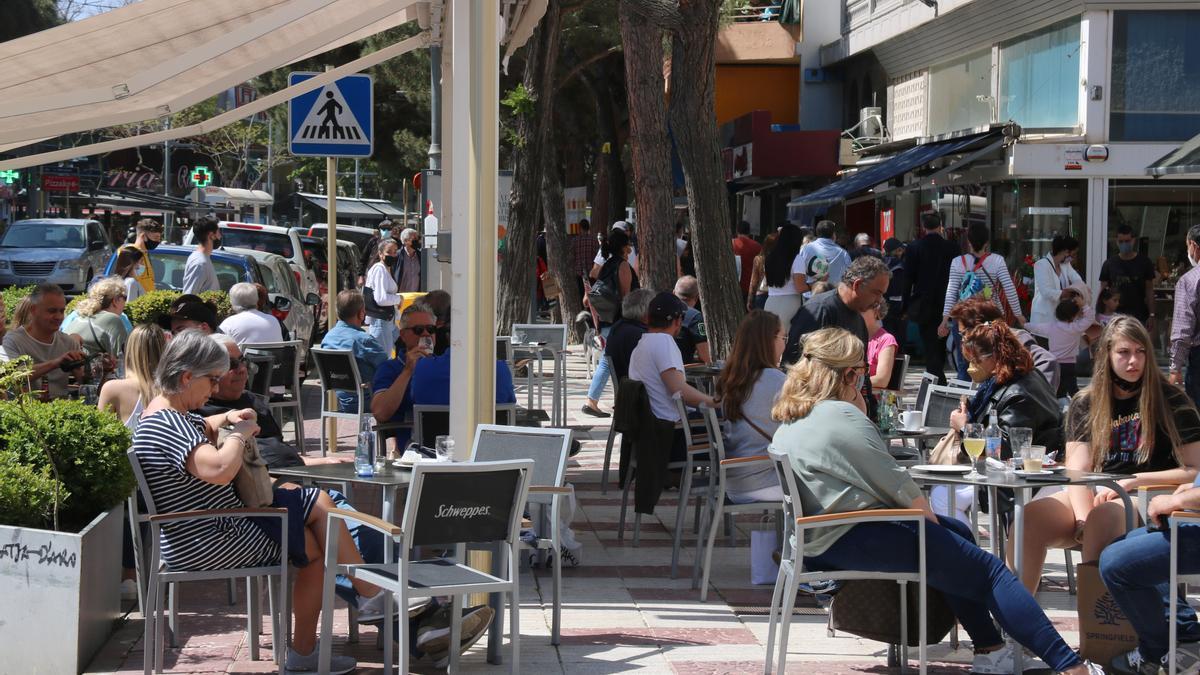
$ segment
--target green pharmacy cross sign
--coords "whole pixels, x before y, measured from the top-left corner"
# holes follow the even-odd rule
[[[4,170],[0,172],[0,182],[12,184],[18,180],[21,172],[13,170]]]
[[[213,177],[211,171],[206,166],[197,166],[191,175],[193,185],[199,188],[203,188],[209,185],[212,181]]]

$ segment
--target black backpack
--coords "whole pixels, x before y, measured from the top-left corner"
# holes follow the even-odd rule
[[[602,267],[597,279],[592,285],[588,297],[589,302],[603,323],[613,323],[620,315],[621,298],[619,290],[619,277],[617,273],[622,259],[611,257]]]

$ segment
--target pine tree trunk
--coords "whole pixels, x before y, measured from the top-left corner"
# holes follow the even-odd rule
[[[676,262],[672,205],[672,179],[670,161],[670,143],[667,132],[667,107],[665,101],[662,42],[663,30],[634,11],[637,0],[621,0],[619,16],[626,71],[628,108],[630,128],[629,141],[631,149],[635,189],[635,204],[637,216],[638,274],[642,286],[660,291],[672,289],[676,277]]]
[[[621,157],[622,144],[613,109],[615,97],[623,98],[624,92],[614,92],[609,85],[610,79],[609,66],[603,61],[595,66],[599,74],[594,77],[587,72],[581,73],[580,78],[593,98],[597,128],[598,141],[593,162],[595,173],[592,203],[592,233],[606,231],[614,221],[624,219],[627,203],[625,185],[626,176]]]
[[[558,170],[559,158],[552,134],[546,138],[543,147],[542,201],[546,235],[548,273],[554,277],[560,290],[559,300],[562,318],[568,329],[568,335],[570,343],[581,343],[583,335],[580,325],[573,320],[582,310],[582,300],[573,274],[569,238],[565,228],[565,208],[562,182]]]
[[[715,68],[714,53],[721,0],[692,0],[679,3],[679,21],[673,32],[670,102],[671,127],[684,174],[697,276],[709,342],[714,358],[723,358],[728,352],[738,325],[744,314],[731,246],[731,219],[727,185],[724,179],[715,114],[714,90]]]

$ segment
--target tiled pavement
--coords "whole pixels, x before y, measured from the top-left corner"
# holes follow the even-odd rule
[[[569,422],[584,450],[569,463],[568,479],[575,487],[578,504],[572,526],[583,547],[580,567],[564,569],[562,645],[550,646],[550,598],[548,570],[524,570],[521,577],[521,673],[752,673],[762,670],[767,629],[765,610],[772,587],[749,584],[749,550],[745,522],[740,523],[735,547],[718,538],[708,603],[701,603],[689,580],[694,543],[689,529],[681,558],[679,579],[669,579],[670,546],[676,503],[673,492],[665,495],[654,516],[643,518],[640,547],[617,539],[620,491],[600,492],[600,477],[608,420],[598,420],[578,412],[587,386],[580,357],[569,360]],[[228,606],[224,584],[197,582],[184,585],[181,595],[179,649],[167,649],[166,666],[169,672],[210,673],[254,673],[274,671],[270,660],[250,661],[245,636],[244,604]],[[828,637],[823,610],[798,606],[789,642],[789,672],[814,674],[898,672],[887,667],[885,645],[843,634]],[[87,673],[131,673],[142,671],[141,616],[133,610],[91,665]],[[1053,553],[1040,601],[1070,645],[1078,640],[1073,598],[1066,594],[1061,553]],[[335,617],[335,646],[359,658],[359,673],[381,673],[381,651],[375,648],[376,628],[364,627],[358,644],[346,644],[347,615],[340,605]],[[966,673],[970,659],[968,642],[955,651],[945,642],[930,649],[931,673]],[[508,667],[487,665],[484,659],[484,639],[464,657],[462,672],[506,672]],[[346,423],[339,430],[340,454],[349,455],[354,429]],[[310,451],[316,451],[318,429],[315,419],[306,424]],[[270,630],[261,639],[262,659],[270,658]],[[437,672],[428,661],[415,661],[413,672]],[[308,397],[315,404],[316,387],[309,385]],[[611,386],[603,405],[611,407]]]

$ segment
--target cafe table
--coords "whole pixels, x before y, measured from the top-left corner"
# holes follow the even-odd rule
[[[412,473],[410,468],[394,466],[389,460],[382,470],[376,470],[373,476],[358,476],[353,462],[273,468],[268,472],[275,477],[290,479],[308,485],[319,483],[337,483],[381,486],[383,495],[381,518],[388,523],[397,523],[396,505],[401,490],[407,495],[407,487],[411,483]],[[501,594],[492,592],[489,596],[489,604],[495,612],[488,636],[487,661],[493,664],[501,663],[500,646],[501,648],[503,610]],[[381,630],[391,631],[392,597],[385,599],[385,624]],[[385,563],[392,562],[392,546],[384,546]],[[499,566],[500,556],[493,553],[492,560],[493,566]],[[391,659],[391,654],[385,654],[385,659]],[[406,617],[408,613],[401,613],[401,617]]]
[[[968,479],[965,473],[937,473],[920,470],[910,465],[909,473],[915,482],[923,488],[935,485],[959,486],[964,485],[988,488],[990,504],[997,505],[997,491],[1002,488],[1011,489],[1014,495],[1013,540],[1015,574],[1020,580],[1023,569],[1023,552],[1024,508],[1037,488],[1062,485],[1095,486],[1107,487],[1115,491],[1124,504],[1127,531],[1134,528],[1134,509],[1131,497],[1118,482],[1128,476],[1064,469],[1056,471],[1054,475],[1064,477],[1066,481],[1056,482],[1030,479],[1017,473],[1000,470],[988,470],[980,479]],[[998,519],[994,514],[992,532],[993,552],[1003,558],[1000,542],[1003,538],[998,535]],[[1021,673],[1022,650],[1016,649],[1016,672]],[[953,511],[953,501],[949,503]],[[955,494],[952,488],[949,494]],[[993,514],[998,510],[993,508]]]

